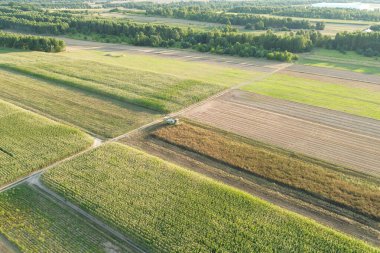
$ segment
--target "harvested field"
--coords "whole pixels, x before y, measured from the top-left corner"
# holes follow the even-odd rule
[[[304,157],[274,148],[263,145],[235,135],[225,133],[225,132],[195,124],[184,122],[179,125],[163,127],[153,132],[154,137],[180,147],[197,153],[241,170],[247,171],[259,176],[296,189],[307,192],[313,195],[353,210],[372,218],[380,220],[380,202],[376,200],[380,198],[380,189],[377,187],[380,181],[374,182],[361,177],[346,174],[338,168],[331,165],[316,162]]]
[[[272,112],[286,115],[300,119],[313,122],[318,124],[325,125],[336,128],[380,139],[380,121],[374,119],[357,116],[341,112],[293,102],[253,93],[236,90],[232,90],[228,95],[228,101],[248,106],[254,106],[257,108]]]
[[[185,117],[256,140],[323,160],[350,168],[360,172],[380,177],[380,141],[378,137],[378,124],[374,121],[368,121],[369,125],[374,129],[370,135],[364,135],[363,126],[368,119],[355,123],[360,117],[346,115],[342,117],[334,111],[326,110],[321,114],[321,109],[310,110],[311,107],[296,103],[292,103],[300,112],[294,111],[285,115],[283,109],[277,111],[272,108],[262,109],[256,105],[255,98],[248,95],[239,99],[234,98],[229,92],[222,97],[184,113]],[[346,130],[341,127],[346,125]],[[235,91],[239,93],[244,94],[244,92]]]
[[[310,74],[304,74],[296,73],[292,75],[281,73],[277,73],[266,78],[242,87],[242,89],[256,93],[282,99],[310,105],[334,110],[361,116],[380,120],[380,92],[379,85],[366,83],[353,83],[351,80],[346,83],[342,80],[335,81],[336,79],[323,76],[319,81],[315,76],[310,78]]]
[[[43,181],[49,186],[86,210],[99,216],[136,240],[150,252],[266,252],[281,251],[292,252],[296,251],[307,252],[323,251],[346,252],[376,252],[377,250],[362,242],[320,225],[310,220],[279,208],[245,193],[137,150],[120,144],[112,143],[100,147],[57,167],[43,175]]]
[[[320,49],[315,49],[311,52],[301,54],[299,60],[297,63],[305,65],[312,66],[330,68],[336,69],[347,70],[360,73],[365,73],[369,74],[380,75],[379,69],[380,67],[380,59],[377,57],[367,57],[359,54],[355,52],[346,52],[342,53],[338,51],[334,50]]]
[[[337,77],[338,78],[356,81],[368,82],[369,83],[380,84],[380,77],[379,75],[375,75],[359,73],[350,71],[337,69],[321,67],[313,66],[311,66],[296,64],[287,68],[287,71],[291,71],[311,74],[325,76]]]

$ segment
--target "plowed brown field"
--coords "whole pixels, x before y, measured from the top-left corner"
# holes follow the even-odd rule
[[[185,117],[247,137],[320,159],[347,167],[357,171],[380,177],[380,121],[364,118],[330,110],[300,104],[235,90],[217,99],[184,113]]]

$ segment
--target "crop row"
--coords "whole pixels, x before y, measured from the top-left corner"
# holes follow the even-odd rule
[[[287,186],[312,194],[312,195],[346,207],[376,219],[380,219],[380,191],[375,182],[370,182],[365,179],[343,173],[342,171],[335,170],[330,166],[309,161],[302,157],[262,145],[234,135],[226,135],[225,133],[209,128],[185,122],[177,126],[165,127],[158,130],[153,133],[155,137],[175,145],[182,147],[221,162]]]
[[[92,227],[82,219],[42,195],[34,189],[23,185],[0,194],[0,232],[18,247],[22,252],[29,253],[56,252],[68,253],[71,252],[106,252],[107,247],[119,248],[114,242]]]
[[[173,76],[138,70],[85,60],[73,60],[61,55],[50,55],[42,53],[33,53],[35,57],[25,54],[15,54],[11,57],[5,57],[1,59],[0,64],[1,68],[10,70],[36,77],[63,85],[80,89],[94,94],[137,105],[160,112],[168,112],[177,110],[200,100],[222,89],[222,87],[217,85],[189,79],[182,79]]]
[[[102,146],[43,174],[43,182],[71,201],[79,205],[90,213],[98,216],[138,242],[150,252],[319,252],[377,252],[363,242],[348,237],[300,216],[274,206],[235,189],[216,182],[147,154],[117,143],[110,143]]]
[[[52,121],[32,113],[28,112],[10,104],[0,100],[0,185],[9,183],[18,178],[27,175],[33,171],[48,165],[55,161],[63,158],[79,151],[90,145],[92,141],[90,137],[77,130]]]

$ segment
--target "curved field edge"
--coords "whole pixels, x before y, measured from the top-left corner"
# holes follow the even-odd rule
[[[0,177],[0,185],[10,183],[37,170],[47,166],[57,161],[83,150],[91,145],[93,141],[90,136],[74,128],[56,122],[20,108],[4,101],[0,100]]]
[[[21,185],[8,191],[0,193],[0,232],[19,249],[23,252],[33,253],[48,252],[107,252],[106,248],[112,248],[120,250],[118,244],[90,225],[83,219],[42,194],[37,190],[26,185]]]
[[[380,219],[379,204],[376,200],[380,198],[379,181],[360,176],[353,173],[347,173],[345,170],[333,165],[318,161],[313,161],[306,157],[266,145],[261,144],[255,141],[251,141],[245,138],[209,127],[186,121],[178,125],[162,127],[152,133],[153,137],[186,150],[188,150],[222,163],[237,169],[242,170],[275,183],[301,191],[318,198],[367,216],[373,219]]]
[[[103,219],[154,252],[203,252],[207,251],[252,252],[292,251],[307,252],[323,251],[346,252],[377,252],[379,251],[363,242],[318,224],[308,219],[275,206],[243,192],[152,156],[121,144],[112,143],[93,150],[73,160],[63,164],[43,175],[43,182],[53,189],[91,213]]]

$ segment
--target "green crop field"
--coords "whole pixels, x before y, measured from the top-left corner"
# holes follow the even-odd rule
[[[376,57],[368,57],[360,55],[355,52],[350,52],[342,53],[338,51],[333,50],[321,49],[316,49],[309,53],[301,54],[298,63],[306,65],[339,69],[352,71],[361,73],[372,74],[380,75],[380,70],[379,72],[380,64],[380,59]]]
[[[313,162],[301,155],[297,155],[240,137],[210,128],[183,121],[180,125],[161,128],[153,133],[153,136],[172,144],[216,160],[234,167],[277,182],[312,194],[321,198],[344,206],[376,219],[380,219],[380,203],[375,199],[380,199],[380,190],[377,183],[355,176],[348,175],[331,165]]]
[[[370,247],[363,242],[353,239],[307,219],[274,206],[245,193],[189,171],[142,152],[119,144],[115,143],[105,145],[57,167],[43,175],[43,182],[89,212],[100,217],[131,237],[152,252],[317,252],[379,252],[374,248]]]
[[[380,93],[378,89],[370,89],[363,87],[351,85],[328,83],[305,78],[296,77],[284,74],[275,74],[263,80],[243,87],[242,89],[260,94],[301,103],[327,108],[352,114],[376,119],[380,119]]]
[[[119,250],[114,252],[126,252],[118,244],[90,225],[80,217],[41,194],[36,189],[23,185],[0,194],[0,232],[19,249],[23,252],[28,253],[55,252],[111,252],[116,249]]]
[[[79,151],[91,145],[92,141],[91,138],[78,130],[63,125],[26,111],[22,109],[0,100],[0,185],[9,183],[18,178],[26,175],[34,171]]]
[[[136,128],[149,122],[156,118],[159,114],[149,110],[131,104],[127,104],[109,100],[95,96],[88,92],[72,89],[49,82],[38,80],[25,76],[2,70],[0,70],[0,98],[5,99],[14,103],[32,108],[49,115],[80,127],[98,135],[106,137],[114,137]]]
[[[173,76],[107,64],[105,63],[96,63],[92,61],[76,59],[71,59],[61,54],[52,54],[33,52],[17,52],[2,54],[0,61],[0,67],[6,69],[29,75],[79,89],[99,95],[103,96],[155,110],[161,112],[168,112],[177,110],[205,98],[210,95],[223,89],[223,86],[196,80],[180,78]]]
[[[226,66],[222,64],[217,64],[197,61],[193,62],[175,58],[170,57],[150,55],[129,53],[125,51],[111,52],[113,53],[91,50],[77,50],[69,52],[59,53],[73,59],[80,59],[92,61],[99,64],[104,63],[114,66],[121,67],[125,67],[138,70],[144,70],[162,74],[166,74],[180,78],[191,79],[223,86],[224,87],[229,87],[241,83],[246,82],[259,76],[263,75],[263,73],[237,67]],[[181,50],[177,50],[176,53],[181,54]],[[256,60],[245,59],[248,61],[258,61]],[[185,52],[183,56],[187,55]],[[265,64],[270,64],[266,62]]]

